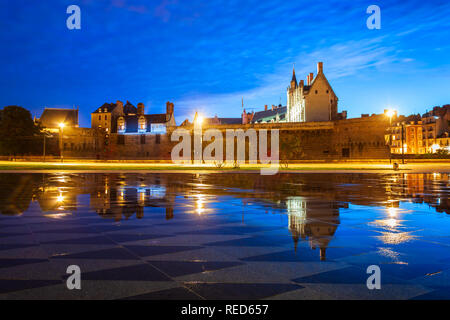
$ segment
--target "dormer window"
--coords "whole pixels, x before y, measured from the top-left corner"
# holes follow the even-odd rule
[[[139,117],[138,124],[138,129],[139,133],[145,133],[146,131],[146,120],[144,116],[140,116],[142,117]]]
[[[125,131],[125,121],[123,117],[119,117],[118,120],[117,124],[118,128],[118,132],[120,133],[124,133]]]

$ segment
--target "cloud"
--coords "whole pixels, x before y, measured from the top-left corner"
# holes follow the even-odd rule
[[[264,77],[260,85],[247,90],[221,94],[201,94],[186,96],[177,102],[177,112],[183,117],[191,117],[195,111],[199,111],[208,116],[213,116],[217,113],[222,116],[239,117],[242,98],[244,99],[244,106],[247,111],[252,109],[261,110],[264,105],[279,104],[281,99],[284,105],[286,100],[286,89],[289,84],[292,72],[292,63],[295,62],[297,80],[304,79],[309,72],[316,72],[316,62],[323,61],[326,76],[330,81],[351,76],[365,69],[372,68],[380,68],[399,61],[396,57],[394,48],[380,46],[381,38],[368,39],[370,40],[351,41],[316,50],[309,53],[303,52],[296,57],[293,61],[282,65],[273,73]]]

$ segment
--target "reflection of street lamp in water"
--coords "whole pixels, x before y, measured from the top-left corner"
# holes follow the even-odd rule
[[[63,145],[62,140],[63,130],[65,126],[65,124],[64,123],[60,123],[59,126],[59,137],[60,155],[61,162],[63,162]]]

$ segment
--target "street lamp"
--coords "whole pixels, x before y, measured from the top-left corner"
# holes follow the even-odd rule
[[[388,118],[389,116],[390,121],[390,125],[392,121],[392,117],[396,114],[396,111],[393,109],[388,109],[385,114]]]
[[[59,139],[60,153],[60,157],[62,163],[63,161],[63,145],[62,140],[63,130],[65,126],[65,125],[63,122],[59,124]]]
[[[194,119],[195,125],[196,125],[201,127],[203,123],[204,119],[202,115],[196,114],[195,121]]]

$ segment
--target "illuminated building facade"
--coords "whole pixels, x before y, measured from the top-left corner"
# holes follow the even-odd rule
[[[317,63],[317,74],[314,78],[314,74],[310,73],[307,77],[307,82],[305,86],[303,79],[297,82],[295,71],[294,69],[290,85],[287,89],[287,107],[286,114],[287,122],[299,122],[326,121],[337,120],[339,117],[337,112],[338,98],[332,88],[324,74],[322,61]]]
[[[435,107],[432,111],[428,112],[421,116],[417,115],[410,116],[402,119],[396,119],[387,130],[386,139],[389,145],[392,154],[420,154],[435,153],[440,149],[450,151],[449,127],[450,115],[450,105],[446,105],[442,107]]]

